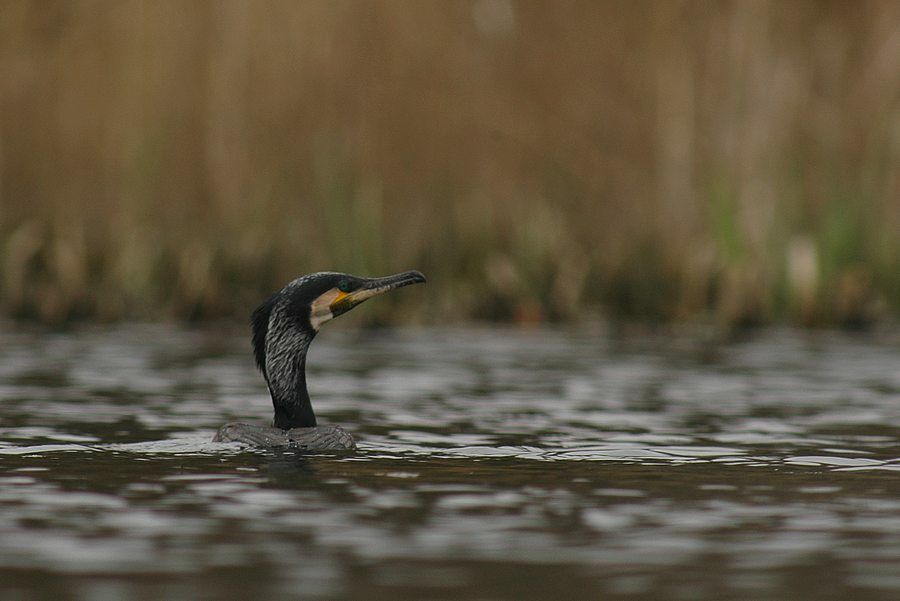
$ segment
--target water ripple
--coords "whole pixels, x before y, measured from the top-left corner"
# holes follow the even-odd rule
[[[356,454],[258,450],[210,441],[217,426],[231,420],[266,422],[271,404],[249,356],[244,333],[134,326],[60,334],[8,333],[0,345],[0,597],[44,598],[54,591],[72,590],[74,598],[165,599],[291,597],[301,590],[312,598],[429,598],[439,590],[458,597],[492,596],[487,586],[519,586],[520,598],[547,598],[531,591],[550,581],[557,598],[658,597],[657,591],[720,591],[723,598],[895,598],[900,592],[900,346],[895,338],[775,331],[732,342],[664,336],[612,337],[600,331],[431,330],[423,332],[330,332],[315,343],[310,360],[310,390],[322,423],[342,423],[360,440]]]

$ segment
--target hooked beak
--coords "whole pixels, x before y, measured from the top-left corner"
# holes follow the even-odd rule
[[[346,312],[366,300],[394,289],[413,284],[426,282],[425,276],[419,271],[414,270],[384,277],[367,279],[359,289],[349,293],[339,293],[338,297],[334,299],[330,305],[331,314],[335,317]]]

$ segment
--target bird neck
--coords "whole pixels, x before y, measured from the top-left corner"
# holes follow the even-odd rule
[[[274,408],[274,426],[285,430],[300,427],[316,427],[316,420],[307,390],[305,370],[307,350],[314,335],[292,328],[270,331],[266,344],[266,377]]]
[[[303,357],[289,375],[289,381],[277,388],[269,386],[274,408],[274,417],[273,426],[285,430],[300,427],[313,427],[317,425],[316,418],[311,403],[306,384],[305,369],[305,357]]]

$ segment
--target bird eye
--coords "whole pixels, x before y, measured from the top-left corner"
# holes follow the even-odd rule
[[[349,293],[351,289],[351,285],[349,281],[347,280],[341,280],[338,286],[338,288],[340,291],[345,293]]]

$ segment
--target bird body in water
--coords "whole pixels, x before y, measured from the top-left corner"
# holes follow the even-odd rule
[[[318,426],[306,386],[306,356],[310,344],[324,323],[348,311],[365,300],[399,287],[425,282],[425,276],[416,270],[381,278],[364,278],[336,272],[318,272],[295,279],[256,308],[251,317],[253,349],[257,366],[266,380],[274,408],[273,426],[269,427],[240,423],[227,423],[219,429],[213,441],[239,442],[262,447],[289,446],[308,449],[354,449],[353,437],[339,426]]]

